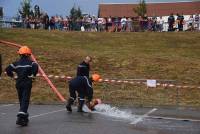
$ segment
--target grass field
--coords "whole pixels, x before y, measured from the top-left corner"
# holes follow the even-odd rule
[[[4,40],[30,46],[32,48],[33,52],[41,66],[47,74],[65,75],[70,76],[75,76],[77,66],[86,55],[90,55],[94,58],[91,72],[98,72],[104,78],[129,79],[160,79],[175,80],[175,84],[200,86],[200,33],[196,32],[155,33],[151,32],[137,33],[93,33],[49,31],[39,30],[11,29],[0,29],[0,40]],[[95,97],[101,97],[105,102],[123,105],[142,105],[146,106],[161,105],[200,106],[200,89],[187,89],[165,88],[159,87],[155,89],[148,89],[143,85],[119,84],[114,84],[98,83],[94,85]],[[58,100],[49,87],[40,77],[34,84],[31,101],[39,103],[57,102]],[[13,81],[3,75],[0,86],[0,102],[12,102],[17,100],[16,94]],[[3,68],[17,58],[16,49],[0,44],[0,52],[3,56]],[[66,97],[68,94],[66,81],[62,80],[52,80],[61,93]]]

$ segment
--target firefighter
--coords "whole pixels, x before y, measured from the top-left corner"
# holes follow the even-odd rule
[[[69,82],[69,90],[70,96],[67,103],[66,107],[67,111],[72,112],[72,110],[71,106],[74,102],[76,99],[76,91],[78,94],[78,108],[77,112],[84,112],[83,109],[82,109],[85,102],[85,97],[87,100],[86,104],[90,109],[90,104],[92,100],[93,96],[93,91],[92,84],[93,80],[95,82],[99,80],[100,78],[101,77],[97,74],[94,74],[93,73],[92,78],[87,79],[89,78],[85,76],[78,76],[73,79],[70,81]]]
[[[18,125],[25,126],[27,125],[29,120],[28,119],[29,113],[28,115],[28,110],[30,98],[31,93],[32,83],[38,71],[38,66],[36,62],[32,61],[30,57],[31,55],[31,49],[26,46],[22,46],[18,51],[20,58],[19,60],[11,64],[6,68],[6,72],[8,76],[16,80],[16,86],[20,107],[19,111],[17,115],[17,119],[16,124]],[[14,71],[17,75],[17,77],[14,77]]]

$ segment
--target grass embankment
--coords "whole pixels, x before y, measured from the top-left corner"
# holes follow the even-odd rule
[[[169,33],[155,33],[151,32],[141,33],[94,33],[68,32],[36,30],[14,29],[0,29],[0,39],[27,45],[31,47],[38,61],[47,74],[75,76],[77,66],[86,55],[90,55],[94,58],[91,72],[97,72],[101,74],[103,78],[111,78],[124,79],[128,78],[135,79],[162,79],[175,80],[177,84],[190,85],[200,85],[200,33],[193,32]],[[118,104],[139,105],[174,105],[178,104],[182,106],[200,106],[200,89],[186,89],[166,88],[159,87],[159,88],[147,90],[145,86],[141,85],[119,84],[113,84],[99,83],[94,85],[95,97],[100,97],[106,102]],[[58,101],[56,97],[45,82],[38,78],[33,87],[32,102],[53,102]],[[14,82],[3,75],[0,86],[0,102],[13,101],[17,101],[16,94],[14,87]],[[17,58],[16,49],[8,47],[4,45],[0,45],[0,53],[3,54],[3,68]],[[52,80],[55,85],[64,96],[68,95],[66,82],[63,80]]]

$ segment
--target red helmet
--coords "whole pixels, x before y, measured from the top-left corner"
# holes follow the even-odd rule
[[[18,51],[18,54],[23,55],[31,55],[32,51],[31,53],[31,49],[26,46],[22,46]]]
[[[96,82],[99,81],[100,77],[100,75],[98,74],[93,74],[92,76],[92,80]]]

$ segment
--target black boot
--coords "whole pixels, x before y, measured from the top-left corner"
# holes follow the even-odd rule
[[[67,103],[66,107],[67,111],[72,112],[72,108],[71,105],[73,104],[74,100],[71,98],[70,98]]]
[[[16,124],[22,126],[27,126],[29,121],[28,116],[28,114],[26,113],[20,113],[17,115],[17,119]]]
[[[79,100],[78,108],[77,112],[84,112],[83,109],[82,109],[84,104],[84,100]]]

